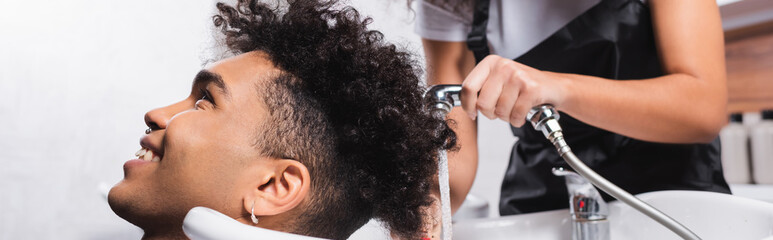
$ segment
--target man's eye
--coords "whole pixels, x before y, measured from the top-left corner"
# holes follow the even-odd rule
[[[200,100],[203,100],[208,101],[212,103],[214,103],[213,98],[212,98],[210,93],[206,90],[205,89],[201,89],[200,92],[201,97]]]

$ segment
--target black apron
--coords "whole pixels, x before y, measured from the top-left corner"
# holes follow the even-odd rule
[[[639,0],[602,0],[529,51],[513,60],[540,70],[587,75],[617,80],[653,78],[664,75],[657,53],[649,8]],[[701,190],[731,193],[724,179],[720,159],[720,143],[718,138],[707,144],[667,144],[648,142],[627,137],[588,125],[562,112],[560,122],[569,145],[582,161],[601,175],[632,194],[661,190]],[[512,150],[510,162],[502,184],[500,202],[500,215],[508,215],[567,208],[569,198],[563,178],[552,175],[551,168],[555,166],[569,167],[546,138],[528,123],[519,128],[511,127],[513,134],[519,138]],[[466,41],[479,63],[489,52],[485,32],[488,19],[489,0],[478,0],[476,3],[472,29]],[[610,201],[612,197],[602,192],[604,199]]]

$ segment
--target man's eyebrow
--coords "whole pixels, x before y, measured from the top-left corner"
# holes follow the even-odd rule
[[[212,83],[222,92],[225,97],[229,97],[229,93],[227,88],[224,82],[219,74],[204,69],[198,72],[194,79],[193,84],[195,86],[199,86],[203,87],[208,85],[208,84]]]

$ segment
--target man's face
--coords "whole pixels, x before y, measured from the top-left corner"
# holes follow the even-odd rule
[[[261,137],[256,135],[258,126],[265,121],[267,112],[263,99],[256,87],[263,82],[269,80],[279,72],[261,53],[252,52],[223,60],[197,74],[190,97],[166,107],[155,109],[145,114],[145,120],[154,130],[140,140],[141,147],[151,152],[147,159],[152,160],[154,155],[161,161],[129,160],[124,166],[125,177],[109,193],[109,202],[116,214],[145,230],[178,226],[189,209],[196,206],[210,207],[236,219],[243,211],[242,195],[254,181],[254,171],[271,160],[261,156],[255,144]]]

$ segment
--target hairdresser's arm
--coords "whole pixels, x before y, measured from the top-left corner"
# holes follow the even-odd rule
[[[467,117],[463,110],[457,107],[451,111],[448,118],[452,119],[456,122],[456,126],[452,126],[456,134],[460,148],[458,152],[449,152],[449,167],[451,207],[454,212],[459,208],[469,191],[473,183],[477,168],[478,153],[477,148],[477,129],[476,122]],[[471,70],[475,64],[472,54],[467,48],[465,42],[442,42],[422,39],[426,57],[428,77],[428,85],[443,84],[461,84],[464,78]]]
[[[718,8],[714,0],[688,1],[650,0],[658,53],[666,75],[661,77],[631,81],[617,81],[589,76],[542,71],[495,56],[488,57],[472,71],[465,80],[462,97],[463,107],[472,118],[478,109],[485,117],[502,119],[518,126],[524,124],[526,114],[531,107],[543,103],[553,104],[559,109],[588,124],[637,139],[659,142],[678,143],[708,142],[714,139],[725,122],[727,94],[723,35]]]

